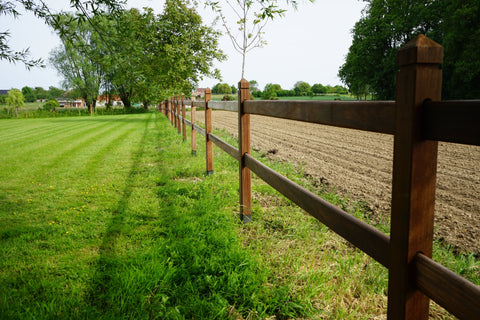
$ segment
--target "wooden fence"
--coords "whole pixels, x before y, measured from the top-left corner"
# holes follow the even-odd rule
[[[203,102],[191,102],[191,121],[186,119],[186,101],[177,97],[162,104],[162,110],[186,140],[186,126],[191,127],[192,153],[196,154],[196,131],[204,136],[206,143],[206,174],[213,174],[212,144],[215,144],[239,162],[240,212],[243,221],[251,221],[251,171],[328,227],[389,269],[388,300],[388,319],[428,319],[430,298],[454,315],[462,319],[480,319],[480,287],[472,283],[432,260],[435,191],[438,141],[467,144],[480,146],[480,101],[441,101],[441,71],[439,67],[443,60],[443,47],[420,34],[398,52],[397,61],[399,68],[396,89],[396,101],[331,101],[250,101],[249,84],[244,78],[239,82],[238,101],[230,102],[211,101],[211,92],[208,88]],[[390,237],[357,219],[269,168],[250,155],[250,114],[296,120],[394,135],[393,176]],[[239,147],[235,148],[213,134],[211,116],[212,108],[238,112]],[[205,108],[205,130],[198,126],[195,117],[196,107]]]

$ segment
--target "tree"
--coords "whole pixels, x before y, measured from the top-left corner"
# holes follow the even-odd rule
[[[480,88],[478,84],[480,83],[480,30],[479,26],[480,20],[480,3],[476,0],[448,0],[443,9],[441,29],[438,35],[434,35],[434,40],[441,43],[444,47],[443,80],[443,97],[446,99],[480,99]]]
[[[52,11],[43,0],[0,0],[0,16],[5,15],[10,15],[16,18],[20,16],[19,8],[23,8],[25,11],[33,13],[38,18],[43,20],[48,24],[56,28],[61,28],[62,24],[56,18]],[[98,14],[106,11],[113,12],[119,9],[124,2],[121,0],[90,0],[86,1],[76,0],[70,0],[70,7],[76,8],[79,13],[73,20],[86,22],[91,14]],[[42,59],[33,59],[29,58],[29,48],[19,51],[13,51],[8,44],[8,39],[11,35],[9,30],[0,31],[0,60],[6,60],[12,63],[21,62],[29,69],[32,67],[46,67]]]
[[[222,2],[218,0],[206,0],[206,5],[210,7],[217,15],[221,23],[230,39],[234,48],[242,57],[241,77],[243,80],[245,73],[246,54],[255,48],[259,48],[266,44],[264,37],[264,29],[269,20],[284,16],[286,9],[279,8],[277,0],[223,0]],[[297,8],[297,0],[286,0],[285,5]]]
[[[362,17],[355,25],[352,31],[353,35],[353,40],[345,61],[339,71],[339,76],[348,87],[352,93],[358,96],[365,96],[370,93],[377,99],[394,99],[395,93],[395,76],[398,69],[396,63],[396,54],[401,47],[419,34],[424,34],[444,46],[444,54],[442,90],[443,99],[468,99],[480,98],[480,90],[478,84],[480,80],[480,63],[478,59],[480,52],[480,31],[478,27],[480,19],[480,3],[475,0],[462,1],[458,0],[403,1],[397,0],[369,0]]]
[[[18,108],[23,107],[24,105],[24,97],[21,91],[17,89],[13,89],[9,91],[8,91],[7,95],[6,100],[7,105],[16,110],[16,116],[18,119]]]
[[[49,89],[48,94],[48,98],[52,99],[56,99],[62,97],[65,92],[64,90],[57,88],[53,86],[50,86]]]
[[[232,89],[231,86],[226,83],[221,84],[218,88],[219,93],[218,91],[218,93],[223,94],[230,94],[232,93]]]
[[[48,92],[41,87],[35,87],[34,89],[34,93],[37,99],[47,99],[48,95]]]
[[[26,86],[22,88],[22,93],[24,97],[26,102],[32,102],[36,101],[36,97],[34,93],[33,89],[27,86]]]
[[[295,94],[298,96],[307,96],[311,90],[311,86],[306,82],[302,81],[299,81],[295,83],[294,88]]]
[[[326,88],[321,84],[319,83],[312,85],[311,89],[314,94],[325,94],[326,92]]]
[[[232,94],[236,94],[238,91],[237,87],[233,85],[231,87],[232,92],[231,90]]]
[[[71,22],[63,27],[63,34],[58,30],[62,43],[59,47],[55,48],[50,54],[50,62],[64,78],[63,85],[66,88],[75,88],[77,93],[84,99],[88,109],[92,115],[95,110],[97,97],[99,93],[103,72],[99,62],[99,52],[98,48],[101,42],[98,35],[90,25]],[[57,98],[65,93],[55,88],[50,87],[50,98]],[[58,19],[69,21],[72,15],[63,15]],[[93,23],[100,24],[100,16],[92,18]]]
[[[277,98],[277,92],[283,89],[281,87],[279,84],[274,84],[270,83],[266,85],[262,94],[262,99],[268,100],[272,100]]]
[[[255,80],[252,80],[248,83],[250,83],[250,92],[254,92],[259,91],[258,84],[259,83]]]

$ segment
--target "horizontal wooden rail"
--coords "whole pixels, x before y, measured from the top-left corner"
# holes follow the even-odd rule
[[[226,142],[222,140],[218,137],[210,133],[209,136],[213,143],[219,147],[228,154],[238,161],[240,160],[239,150]]]
[[[246,113],[268,116],[287,119],[309,122],[361,130],[390,134],[395,134],[395,101],[267,101],[255,100],[253,101],[246,101],[244,108]]]
[[[440,101],[436,102],[430,101],[425,102],[423,108],[423,124],[422,126],[424,139],[475,145],[480,146],[480,100],[471,100],[467,101]]]
[[[203,108],[205,108],[206,103],[204,102],[206,101],[194,101],[193,104],[193,106]]]
[[[205,137],[205,130],[199,126],[195,124],[193,126],[195,130],[197,130],[201,135]]]
[[[359,220],[342,210],[327,202],[311,192],[271,169],[249,155],[245,154],[245,162],[246,166],[266,182],[278,191],[335,232],[380,263],[384,266],[388,268],[389,264],[390,245],[389,237],[371,226]]]
[[[478,319],[480,316],[480,287],[467,280],[422,254],[418,253],[415,257],[414,262],[416,274],[416,285],[423,293],[460,319]]]
[[[183,119],[183,120],[187,125],[191,126],[192,125],[191,121],[190,121],[187,119]]]
[[[208,104],[209,108],[220,110],[231,111],[238,112],[238,101],[209,101]]]

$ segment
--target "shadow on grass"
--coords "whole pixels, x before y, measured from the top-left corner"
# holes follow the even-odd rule
[[[133,120],[145,123],[144,131],[137,150],[134,154],[131,167],[125,182],[125,186],[122,192],[122,196],[112,213],[112,217],[107,229],[102,243],[99,249],[99,257],[95,265],[96,270],[87,295],[88,302],[93,309],[97,311],[98,315],[88,314],[87,318],[95,318],[99,317],[112,318],[109,314],[119,301],[113,301],[111,293],[112,287],[112,283],[115,283],[114,277],[122,276],[118,274],[122,269],[122,259],[118,256],[116,247],[118,239],[126,227],[125,219],[128,206],[132,193],[136,176],[141,173],[138,169],[138,164],[144,154],[145,147],[148,131],[148,127],[151,117],[146,122],[144,118]],[[131,122],[132,119],[123,119],[127,122]],[[101,121],[101,118],[95,118],[95,121]],[[89,118],[88,121],[93,121]]]

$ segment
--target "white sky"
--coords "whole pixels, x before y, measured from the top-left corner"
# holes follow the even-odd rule
[[[265,37],[268,43],[265,47],[255,49],[247,55],[245,79],[258,81],[260,90],[268,83],[278,83],[285,89],[291,89],[297,81],[305,81],[311,84],[317,83],[334,85],[342,84],[337,76],[339,67],[343,64],[352,40],[351,29],[361,16],[361,12],[367,3],[357,0],[316,0],[313,4],[307,1],[301,2],[297,11],[290,9],[283,18],[278,18],[267,25]],[[12,35],[9,44],[12,49],[19,50],[29,47],[32,58],[42,58],[47,62],[50,51],[59,44],[58,37],[40,20],[27,13],[15,20],[8,16],[0,16],[0,30],[9,29]],[[52,67],[48,66],[44,69],[34,68],[29,71],[21,64],[12,64],[2,60],[0,64],[0,89],[5,89],[40,86],[46,89],[50,86],[61,87],[61,79]],[[241,76],[241,56],[233,48],[229,39],[225,35],[220,41],[220,48],[229,56],[227,61],[216,64],[222,75],[222,81],[236,86]],[[164,5],[164,0],[128,0],[129,7],[152,7],[156,13],[161,13]],[[46,2],[55,9],[68,8],[69,0],[51,0]],[[198,10],[207,24],[213,20],[214,14],[200,5]],[[218,81],[214,79],[205,79],[199,83],[199,87],[213,87]],[[217,29],[222,31],[221,26],[217,24]]]

